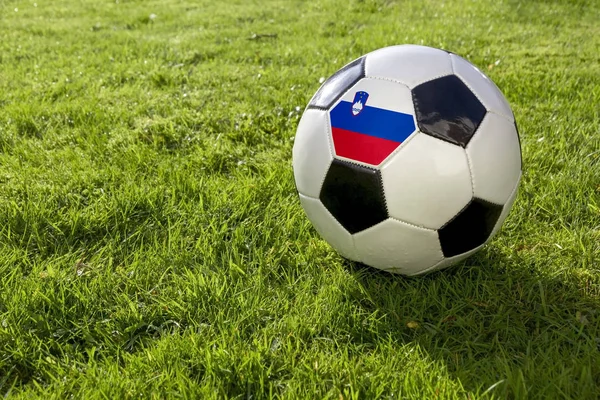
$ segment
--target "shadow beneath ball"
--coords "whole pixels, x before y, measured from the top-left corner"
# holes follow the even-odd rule
[[[350,297],[364,314],[365,323],[351,329],[354,340],[391,352],[406,352],[407,345],[419,352],[422,358],[438,363],[466,389],[481,393],[496,383],[503,382],[492,389],[495,396],[519,396],[525,379],[529,389],[544,390],[547,386],[548,370],[559,372],[557,365],[589,365],[591,370],[600,359],[598,355],[600,323],[598,310],[600,306],[597,295],[585,291],[586,279],[570,271],[551,276],[546,273],[539,257],[532,257],[525,251],[502,252],[489,245],[472,257],[450,268],[417,277],[406,277],[383,272],[359,263],[347,262],[348,273],[355,281]],[[391,339],[394,346],[390,348],[381,345]]]

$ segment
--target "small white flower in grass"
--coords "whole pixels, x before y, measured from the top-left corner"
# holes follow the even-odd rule
[[[155,20],[157,17],[157,15],[153,13],[149,15],[149,19],[151,20]]]
[[[325,81],[325,77],[320,77],[319,80],[320,85],[321,84]]]
[[[538,139],[537,140],[538,143],[544,141],[545,137],[541,137]]]

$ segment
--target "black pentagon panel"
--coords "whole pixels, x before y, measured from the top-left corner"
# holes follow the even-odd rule
[[[450,257],[465,253],[483,244],[489,237],[498,220],[503,209],[503,206],[491,203],[480,199],[474,198],[460,213],[438,231],[438,233],[443,253],[445,257]]]
[[[327,109],[344,94],[344,92],[365,76],[364,57],[355,60],[343,67],[326,80],[313,97],[308,106],[310,108]]]
[[[327,173],[320,192],[320,200],[343,227],[352,234],[368,228],[388,218],[388,214],[385,202],[383,188],[380,171],[348,162],[334,159]]]
[[[454,74],[432,80],[415,87],[412,91],[413,102],[415,107],[417,123],[421,132],[460,146],[465,147],[468,143],[482,121],[486,113],[486,109],[468,87]]]

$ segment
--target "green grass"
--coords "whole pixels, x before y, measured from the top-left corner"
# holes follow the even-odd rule
[[[594,399],[600,396],[600,27],[600,3],[594,0],[534,1],[415,0],[227,1],[42,1],[0,1],[0,394],[10,397],[77,398],[391,398],[553,398]],[[355,57],[383,46],[402,43],[426,44],[460,53],[487,72],[509,98],[521,130],[524,170],[520,195],[502,231],[485,249],[459,266],[420,278],[394,276],[345,262],[313,230],[297,200],[291,167],[291,149],[300,112],[324,78]]]

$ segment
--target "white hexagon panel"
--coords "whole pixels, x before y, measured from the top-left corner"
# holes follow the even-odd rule
[[[521,172],[521,154],[518,134],[514,122],[496,114],[488,112],[478,129],[466,148],[466,152],[471,164],[473,181],[473,189],[475,197],[497,204],[502,205],[506,202],[519,180]]]
[[[362,262],[373,267],[395,273],[406,275],[413,275],[420,274],[426,269],[442,260],[443,256],[438,239],[437,233],[433,230],[416,227],[390,218],[368,229],[354,235],[355,246]]]
[[[331,151],[330,137],[329,118],[326,111],[318,109],[307,109],[304,113],[297,128],[292,157],[293,158],[294,174],[297,189],[301,194],[318,199],[322,183],[333,158]]]
[[[467,158],[463,148],[430,136],[418,132],[392,157],[383,165],[381,171],[388,212],[391,217],[422,227],[432,229],[438,229],[452,219],[468,204],[472,197],[471,177]]]
[[[369,77],[373,77],[400,82],[412,88],[422,83],[433,79],[452,74],[452,64],[448,53],[442,50],[416,45],[402,45],[383,48],[367,54],[365,66],[365,76]]]

